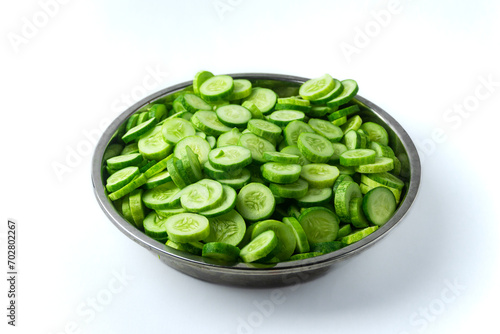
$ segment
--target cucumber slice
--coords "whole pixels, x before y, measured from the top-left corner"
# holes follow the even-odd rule
[[[349,208],[349,213],[351,222],[354,227],[359,228],[369,227],[369,222],[366,218],[363,211],[362,206],[363,198],[359,197],[355,198],[354,198],[350,201]]]
[[[372,189],[367,193],[363,197],[362,207],[367,219],[373,224],[377,226],[381,226],[385,224],[392,216],[396,210],[397,205],[396,200],[393,193],[388,189],[384,187],[379,187]]]
[[[121,211],[124,218],[129,222],[135,226],[131,212],[130,208],[129,195],[129,193],[121,198]],[[119,201],[115,201],[116,204]]]
[[[119,170],[113,174],[107,179],[106,184],[106,189],[111,192],[118,190],[133,180],[133,179],[140,174],[138,167],[134,166],[130,166]]]
[[[300,98],[294,97],[289,97],[287,98],[278,98],[277,102],[275,106],[275,110],[293,110],[300,111],[306,113],[308,113],[311,108],[309,100],[305,100],[299,97]]]
[[[166,117],[167,113],[167,109],[165,105],[163,104],[153,104],[150,108],[148,112],[149,116],[149,118],[155,118],[159,121],[163,120]]]
[[[139,116],[139,113],[135,113],[131,115],[127,121],[125,129],[126,133],[128,131],[137,125],[137,121]]]
[[[142,154],[144,158],[151,160],[161,160],[168,156],[173,150],[173,145],[165,141],[162,132],[162,126],[157,126],[144,135],[138,140],[138,151]]]
[[[262,184],[253,182],[246,185],[239,191],[237,198],[236,207],[239,213],[246,219],[252,221],[256,221],[266,219],[270,217],[274,211],[275,207],[275,199],[273,194],[269,188]]]
[[[208,218],[220,216],[224,215],[229,212],[233,210],[236,205],[236,199],[237,195],[235,190],[229,186],[223,184],[223,199],[219,205],[213,209],[200,212],[199,213]]]
[[[305,253],[301,253],[295,254],[290,257],[289,261],[294,261],[306,259],[311,258],[317,256],[323,255],[323,253],[317,252],[309,252]]]
[[[169,160],[173,158],[173,154],[170,154],[170,155],[163,159],[159,161],[155,164],[149,168],[144,172],[145,177],[149,179],[150,178],[155,175],[163,171],[167,166],[168,159]]]
[[[335,213],[323,207],[313,207],[304,210],[301,214],[298,219],[307,236],[309,244],[333,241],[336,239],[339,227],[339,219]]]
[[[333,78],[329,74],[325,74],[322,76],[317,78],[311,79],[307,81],[301,85],[299,90],[299,94],[303,99],[308,100],[318,100],[326,96],[331,92],[335,85]]]
[[[336,97],[331,100],[327,102],[327,106],[332,107],[336,107],[340,105],[342,105],[350,101],[357,93],[359,89],[357,82],[351,79],[347,79],[341,81],[343,88],[342,92]]]
[[[217,75],[207,79],[207,80],[203,82],[199,88],[199,93],[204,100],[208,102],[217,102],[225,99],[230,97],[232,93],[234,86],[233,77],[226,75]]]
[[[302,167],[297,164],[288,164],[272,162],[268,162],[261,166],[261,172],[263,178],[270,182],[283,184],[290,183],[297,181],[301,174]]]
[[[341,117],[330,122],[333,122],[331,123],[337,126],[341,127],[342,131],[343,130],[341,126],[345,125],[345,124],[347,121],[347,116],[342,116],[344,117]],[[344,131],[343,131],[344,133],[346,132]]]
[[[182,158],[182,162],[187,174],[189,179],[191,179],[193,183],[198,181],[202,179],[203,178],[202,169],[198,157],[193,151],[190,146],[186,146],[186,153]]]
[[[198,96],[193,94],[187,93],[182,96],[181,102],[188,112],[192,112],[193,113],[199,110],[212,110],[211,106]]]
[[[264,117],[262,113],[255,103],[254,103],[250,101],[244,101],[241,105],[250,111],[252,115],[252,119],[263,119]]]
[[[360,109],[358,105],[353,105],[338,110],[328,115],[328,120],[333,121],[340,118],[345,117],[354,113],[358,112]]]
[[[140,153],[138,148],[138,144],[137,142],[133,142],[133,143],[127,145],[121,150],[119,154],[115,154],[114,156],[120,155],[124,155],[134,153]],[[111,158],[111,157],[112,156],[108,157]],[[107,160],[106,158],[105,160]]]
[[[272,257],[277,257],[280,261],[284,261],[288,260],[295,250],[296,246],[296,238],[293,229],[289,226],[280,221],[270,219],[258,222],[254,228],[252,232],[252,239],[254,239],[263,232],[271,230],[275,232],[278,242],[278,243],[272,252]]]
[[[361,177],[361,182],[360,187],[363,193],[365,194],[370,190],[377,187],[385,187],[389,189],[393,194],[395,197],[397,203],[399,203],[402,194],[402,190],[385,185],[378,182],[368,177],[368,176],[372,174],[362,174]]]
[[[340,127],[337,126],[328,121],[320,119],[315,118],[311,118],[308,123],[315,132],[333,142],[339,142],[342,138],[344,134]]]
[[[186,153],[186,148],[188,145],[191,149],[197,156],[201,165],[204,165],[208,160],[208,155],[211,149],[210,145],[208,141],[198,136],[189,136],[179,141],[176,145],[174,149],[174,156],[180,160]]]
[[[199,110],[191,117],[191,121],[196,128],[208,135],[218,136],[226,132],[231,130],[231,128],[223,124],[219,119],[215,111]]]
[[[133,221],[139,230],[143,230],[143,222],[145,215],[146,209],[142,200],[143,189],[135,189],[130,193],[129,197],[130,211]]]
[[[211,72],[202,70],[204,71],[199,71],[195,76],[193,82],[193,90],[195,94],[200,95],[200,91],[199,90],[201,86],[205,81],[214,76]]]
[[[221,204],[224,199],[222,186],[218,181],[207,179],[203,179],[188,186],[184,189],[180,199],[182,207],[191,212],[200,212],[210,210]]]
[[[188,184],[188,180],[183,179],[178,168],[176,163],[179,159],[175,158],[167,161],[167,170],[171,176],[172,179],[176,186],[181,189],[185,188]]]
[[[305,207],[322,206],[326,204],[331,203],[333,196],[333,192],[331,187],[320,188],[316,188],[310,187],[307,192],[304,196],[297,199],[297,204],[301,207]]]
[[[110,200],[114,201],[130,193],[134,190],[146,183],[147,179],[144,175],[145,174],[140,174],[134,179],[123,187],[114,192],[110,193],[108,196]]]
[[[141,124],[142,123],[143,123],[149,119],[149,117],[148,112],[143,111],[145,112],[141,112],[140,111],[139,116],[137,120],[137,125]]]
[[[172,179],[168,171],[164,171],[155,175],[148,179],[146,183],[145,182],[144,187],[146,190],[151,189],[160,185],[164,184],[168,182],[172,182]]]
[[[263,155],[264,152],[275,152],[276,150],[275,145],[268,141],[252,133],[245,133],[239,138],[238,145],[243,146],[251,151],[252,159],[258,162],[263,163],[265,162]]]
[[[283,219],[283,223],[291,227],[292,230],[295,236],[296,242],[295,252],[298,253],[304,253],[309,252],[310,248],[310,246],[307,239],[307,236],[304,230],[297,219],[294,217],[284,217]]]
[[[348,150],[345,144],[334,142],[332,145],[334,152],[329,161],[330,164],[338,164],[340,159],[340,155],[346,151]]]
[[[210,233],[210,228],[208,219],[205,217],[197,214],[189,213],[182,213],[170,217],[166,219],[165,226],[169,239],[175,242],[184,243],[202,240],[206,238]]]
[[[236,246],[242,241],[246,231],[246,226],[245,221],[241,215],[235,210],[231,210],[226,213],[222,215],[215,217],[209,218],[210,230],[210,234],[204,240],[204,242],[221,242]]]
[[[234,85],[232,93],[230,97],[229,96],[229,100],[239,100],[247,97],[251,94],[252,90],[252,85],[250,81],[245,79],[237,79],[233,80]]]
[[[306,112],[305,112],[308,117],[317,118],[322,117],[332,112],[333,112],[332,108],[325,106],[313,106]]]
[[[269,254],[276,248],[278,244],[278,240],[276,235],[273,230],[269,230],[260,234],[254,239],[253,239],[245,246],[241,249],[240,254],[240,258],[245,262],[253,262],[262,258],[263,258]]]
[[[267,162],[274,162],[288,164],[295,164],[299,163],[299,156],[294,154],[289,154],[281,152],[264,152],[263,157]]]
[[[363,196],[360,189],[359,185],[355,182],[347,181],[342,181],[338,186],[335,192],[335,196],[334,201],[335,211],[339,217],[342,222],[350,223],[350,210],[349,206],[352,199]]]
[[[339,175],[339,171],[337,167],[326,164],[320,163],[322,164],[310,164],[303,166],[300,176],[305,180],[313,187],[319,188],[332,187],[335,181]]]
[[[154,128],[157,122],[157,119],[153,117],[142,123],[137,125],[129,130],[122,136],[122,140],[126,143],[128,143],[132,141],[137,139],[149,131]]]
[[[311,104],[316,105],[321,105],[325,104],[336,97],[341,94],[344,88],[341,82],[333,77],[334,87],[331,89],[329,93],[322,97],[314,100],[311,100]]]
[[[239,105],[233,104],[227,104],[229,105],[222,106],[216,109],[216,114],[220,122],[229,127],[234,127],[245,128],[249,120],[251,120],[252,116],[251,112],[247,109]]]
[[[178,196],[174,196],[181,190],[172,182],[169,182],[145,191],[142,199],[146,207],[157,210],[173,208],[178,207],[180,202]]]
[[[355,171],[361,173],[380,173],[389,171],[393,169],[394,167],[394,160],[390,158],[382,157],[376,157],[374,162],[370,164],[366,164],[360,165],[355,167]]]
[[[144,160],[141,154],[139,153],[130,153],[132,154],[120,155],[107,159],[106,163],[109,168],[113,170],[118,170],[122,169],[126,167],[137,166],[139,166]]]
[[[307,194],[309,186],[307,182],[303,179],[299,179],[292,183],[284,184],[270,183],[269,187],[273,194],[278,197],[283,198],[296,198],[296,199],[304,197]]]
[[[378,226],[371,226],[355,232],[349,235],[342,238],[340,241],[346,245],[349,245],[362,239],[374,232],[378,229]]]
[[[160,217],[162,217],[167,218],[181,213],[185,213],[187,212],[184,208],[180,207],[181,208],[163,209],[159,210],[155,210]]]
[[[277,95],[272,89],[256,87],[252,89],[251,94],[243,100],[243,104],[248,101],[255,104],[262,114],[267,114],[272,111],[277,101]]]
[[[351,224],[348,223],[341,226],[340,227],[337,236],[336,240],[340,240],[344,237],[352,233],[352,228]]]
[[[220,262],[229,263],[236,262],[238,259],[240,253],[240,249],[236,246],[225,243],[219,242],[211,242],[203,245],[202,256],[213,259]]]
[[[391,147],[384,145],[381,144],[375,141],[371,141],[369,147],[376,152],[377,157],[382,157],[395,158],[395,156],[394,152]]]
[[[193,136],[197,133],[192,124],[192,123],[182,118],[172,118],[165,121],[162,126],[162,131],[163,137],[165,141],[174,144],[176,144],[182,139],[189,136]]]
[[[324,137],[320,135],[313,133],[305,133],[300,134],[297,141],[297,145],[300,151],[304,156],[307,159],[312,162],[321,163],[328,162],[334,153],[333,147],[331,142]]]
[[[304,112],[296,110],[279,110],[272,112],[268,117],[268,121],[269,121],[281,127],[284,127],[293,121],[303,121],[305,117],[305,116]]]
[[[277,125],[267,121],[258,119],[253,119],[248,122],[248,130],[249,130],[256,135],[265,139],[273,143],[276,143],[280,136],[282,131],[282,129]]]
[[[250,171],[246,168],[242,168],[239,173],[233,176],[227,176],[227,175],[223,178],[219,178],[217,179],[221,184],[226,185],[236,190],[240,189],[244,186],[249,183],[251,179],[251,175]],[[228,173],[227,171],[226,174]]]
[[[355,115],[348,119],[347,119],[345,115],[346,120],[342,126],[341,124],[341,129],[343,130],[344,134],[351,130],[357,130],[361,127],[362,123],[362,119],[359,115]],[[334,122],[337,121],[336,119]]]
[[[230,131],[220,135],[217,140],[216,145],[218,148],[228,146],[237,145],[239,139],[241,135],[241,132],[236,128],[234,128]]]
[[[248,165],[252,162],[252,152],[248,149],[242,146],[238,146],[227,146],[220,148],[213,149],[209,154],[208,158],[211,165],[217,169],[228,171],[234,171],[242,168]]]
[[[158,215],[155,211],[151,211],[144,219],[143,222],[144,230],[145,234],[156,240],[160,242],[166,242],[168,235],[165,226],[166,218],[158,216]]]
[[[297,163],[302,166],[303,166],[310,163],[310,161],[305,158],[300,151],[296,145],[291,145],[293,146],[287,146],[282,149],[281,148],[281,153],[295,155],[299,156],[299,159]]]
[[[284,134],[286,143],[290,146],[293,145],[297,145],[298,138],[300,134],[305,133],[314,133],[314,131],[308,124],[301,121],[293,121],[287,125],[284,130]]]
[[[400,190],[402,190],[403,189],[405,185],[403,181],[397,177],[389,173],[385,172],[383,173],[375,173],[364,175],[362,175],[362,179],[364,176],[377,182],[387,186],[393,188]]]
[[[345,152],[340,155],[340,164],[344,166],[356,166],[365,164],[369,164],[375,162],[376,154],[374,150],[368,149],[353,149]]]
[[[366,122],[362,124],[360,128],[364,130],[367,134],[372,142],[377,142],[383,145],[388,145],[389,143],[389,137],[387,131],[380,125],[376,123],[372,122]]]

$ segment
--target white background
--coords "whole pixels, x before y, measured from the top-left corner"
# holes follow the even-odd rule
[[[18,327],[7,326],[7,279],[0,284],[1,326],[11,333],[262,333],[467,333],[498,329],[499,235],[498,194],[498,147],[500,92],[500,7],[497,1],[286,1],[213,0],[203,1],[137,1],[125,0],[77,1],[4,1],[0,6],[1,37],[0,88],[2,112],[1,148],[1,277],[6,276],[6,218],[18,221]],[[403,223],[377,245],[330,271],[327,275],[309,283],[276,289],[248,289],[215,285],[190,278],[162,264],[156,257],[123,235],[110,223],[95,201],[90,178],[90,164],[93,146],[106,124],[135,101],[164,87],[191,79],[201,69],[216,73],[265,72],[314,77],[327,73],[339,79],[354,78],[360,85],[360,94],[388,111],[407,131],[421,152],[422,180],[417,200]]]

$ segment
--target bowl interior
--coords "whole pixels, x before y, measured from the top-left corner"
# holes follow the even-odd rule
[[[113,145],[120,142],[125,129],[126,122],[131,115],[144,109],[151,103],[164,103],[171,108],[172,101],[183,91],[192,91],[192,82],[188,81],[159,91],[147,97],[133,105],[116,118],[103,134],[95,150],[92,163],[92,180],[96,197],[102,209],[116,227],[133,240],[157,255],[165,262],[176,269],[196,277],[207,280],[213,277],[220,279],[227,276],[227,283],[243,283],[247,281],[258,281],[260,277],[279,274],[290,274],[323,269],[336,262],[358,253],[366,248],[384,236],[397,225],[408,211],[416,197],[420,181],[420,161],[415,146],[406,132],[396,120],[383,110],[371,102],[358,95],[354,98],[353,102],[359,105],[361,110],[359,114],[364,122],[371,121],[379,124],[387,130],[390,140],[390,144],[402,165],[400,176],[406,184],[397,210],[391,219],[376,231],[363,239],[355,243],[328,254],[298,261],[282,262],[272,265],[241,263],[229,265],[217,263],[209,259],[175,250],[149,237],[125,220],[114,207],[112,202],[108,199],[104,184],[108,176],[103,163],[110,155],[113,149]],[[298,95],[298,90],[300,86],[307,78],[275,74],[249,73],[230,74],[234,79],[242,78],[250,80],[254,86],[272,88],[280,97],[285,96]]]

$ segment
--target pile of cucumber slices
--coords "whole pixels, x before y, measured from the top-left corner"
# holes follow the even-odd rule
[[[363,121],[359,114],[360,105],[353,99],[359,90],[356,81],[349,79],[340,81],[327,74],[307,81],[298,87],[274,86],[268,82],[251,81],[202,71],[195,75],[192,86],[165,99],[147,105],[129,117],[117,139],[109,145],[103,162],[107,176],[105,187],[110,200],[126,220],[152,238],[172,248],[209,258],[224,264],[243,262],[273,263],[304,259],[335,251],[360,240],[376,230],[391,218],[401,200],[405,184],[400,176],[401,164],[390,145],[388,133],[381,124]]]

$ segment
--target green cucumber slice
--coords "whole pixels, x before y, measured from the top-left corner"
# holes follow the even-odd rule
[[[176,162],[179,160],[176,158],[172,159],[167,160],[167,170],[176,186],[181,189],[185,188],[188,184],[188,180],[183,179],[178,168]]]
[[[314,243],[310,245],[310,251],[316,253],[325,254],[336,251],[336,250],[340,249],[345,246],[345,244],[339,241],[330,241],[328,242],[322,242]]]
[[[333,142],[339,142],[342,138],[344,134],[340,127],[337,126],[328,121],[320,119],[315,118],[311,118],[308,123],[315,132]]]
[[[283,184],[290,183],[297,181],[301,174],[302,167],[298,164],[288,164],[272,162],[269,162],[262,165],[261,168],[262,177],[270,182]]]
[[[199,88],[199,93],[204,100],[208,102],[217,102],[225,99],[230,97],[232,93],[234,86],[234,82],[232,77],[227,75],[217,75],[212,77],[211,77],[204,81]]]
[[[231,95],[228,99],[232,101],[235,100],[239,100],[247,97],[251,94],[252,90],[252,85],[250,81],[245,79],[236,79],[234,80],[233,81],[234,85],[233,90]]]
[[[237,194],[235,190],[229,186],[223,184],[223,199],[219,205],[213,209],[200,212],[203,215],[208,218],[220,216],[225,214],[233,210],[236,205],[236,200]]]
[[[133,221],[139,230],[143,230],[143,221],[145,217],[146,209],[142,200],[142,195],[145,190],[138,188],[140,189],[135,189],[130,193],[129,198],[130,210]]]
[[[335,85],[333,78],[329,74],[325,74],[317,78],[311,79],[307,81],[301,85],[299,90],[299,94],[303,99],[308,100],[317,100],[322,98],[326,96],[331,92]]]
[[[203,240],[210,234],[210,228],[208,219],[205,217],[197,214],[189,213],[182,213],[170,217],[166,219],[165,226],[169,239],[175,242],[184,243]]]
[[[193,94],[187,93],[182,96],[181,102],[188,112],[192,112],[193,113],[199,110],[211,110],[211,106],[198,96]]]
[[[191,212],[200,212],[210,210],[218,206],[223,200],[223,187],[219,182],[209,179],[203,179],[188,186],[184,189],[180,199],[182,207]]]
[[[205,164],[208,160],[208,155],[211,149],[210,145],[207,140],[195,135],[193,136],[187,137],[179,141],[176,145],[174,149],[174,156],[180,160],[186,153],[186,148],[188,145],[191,149],[197,156],[201,165]]]
[[[226,213],[222,215],[215,217],[209,218],[210,230],[210,234],[204,240],[204,242],[221,242],[229,244],[236,246],[241,242],[245,234],[246,230],[246,224],[244,219],[236,210],[231,210]]]
[[[333,121],[340,118],[345,117],[354,113],[358,112],[360,109],[358,105],[352,105],[338,110],[328,115],[328,120]]]
[[[305,117],[305,116],[304,112],[296,110],[279,110],[272,112],[268,117],[268,121],[269,121],[281,127],[284,127],[293,121],[303,121]]]
[[[140,174],[130,182],[121,188],[116,191],[109,194],[108,196],[110,200],[114,201],[130,193],[147,182],[147,179],[144,174]]]
[[[229,104],[216,108],[216,114],[220,122],[229,127],[234,127],[245,128],[247,124],[252,118],[251,112],[247,109],[239,105],[233,104]]]
[[[148,179],[146,183],[145,182],[144,187],[146,190],[151,189],[160,185],[164,184],[168,182],[172,182],[172,179],[168,171],[164,171],[155,175]]]
[[[149,118],[155,118],[159,121],[163,120],[166,117],[167,113],[167,109],[165,105],[163,104],[153,104],[150,108],[148,112],[149,116]]]
[[[295,164],[299,163],[300,157],[297,155],[293,154],[289,154],[281,152],[264,152],[263,157],[267,162],[274,162],[288,164]]]
[[[335,181],[339,175],[339,171],[337,167],[322,163],[316,163],[312,164],[309,164],[302,167],[301,177],[305,180],[313,187],[319,188],[332,187]]]
[[[166,242],[168,235],[165,226],[166,218],[158,216],[158,215],[155,211],[151,211],[144,219],[143,222],[144,230],[145,234],[156,240],[160,242]]]
[[[299,179],[292,183],[284,184],[270,183],[269,187],[273,194],[278,197],[283,198],[296,198],[296,199],[304,197],[307,194],[309,187],[308,183],[304,179]]]
[[[162,126],[162,131],[163,137],[165,141],[174,144],[176,144],[182,139],[189,136],[193,136],[197,133],[191,122],[186,120],[182,118],[172,118],[165,120]]]
[[[355,182],[349,181],[342,181],[338,186],[335,192],[334,202],[335,210],[341,221],[348,223],[350,223],[350,210],[349,206],[352,199],[363,196],[360,189],[359,185]]]
[[[389,173],[385,172],[381,173],[377,173],[367,174],[366,177],[371,179],[386,186],[400,190],[404,188],[405,184],[402,180],[395,176]],[[363,174],[362,177],[364,176]]]
[[[327,102],[327,106],[332,107],[336,107],[340,105],[342,105],[350,101],[357,93],[359,89],[357,82],[351,79],[347,79],[341,81],[343,88],[342,92],[336,97],[331,100]]]
[[[193,82],[193,90],[195,94],[200,95],[200,90],[199,92],[200,87],[205,81],[214,76],[211,72],[202,70],[204,71],[199,71],[195,76]]]
[[[151,160],[161,160],[168,156],[172,151],[174,146],[171,144],[165,141],[162,131],[163,127],[161,126],[157,126],[144,135],[138,140],[138,151],[142,154],[144,158]]]
[[[393,169],[394,167],[394,160],[390,158],[382,157],[376,157],[374,163],[360,165],[355,167],[355,171],[361,173],[378,173],[387,172]]]
[[[135,166],[139,166],[144,160],[144,159],[140,153],[131,153],[129,154],[124,155],[120,155],[107,159],[106,163],[109,168],[113,170],[118,170],[122,169],[126,167]]]
[[[278,243],[272,253],[272,257],[277,257],[280,261],[284,261],[288,260],[295,250],[296,246],[296,238],[292,228],[286,224],[280,221],[269,219],[257,223],[252,232],[252,239],[254,239],[263,232],[271,230],[274,231],[278,240]]]
[[[302,166],[303,166],[310,163],[310,161],[305,158],[302,154],[299,149],[296,145],[290,145],[292,146],[287,146],[282,149],[281,148],[281,153],[295,155],[299,156],[299,159],[297,163]]]
[[[349,213],[351,222],[354,227],[359,228],[369,227],[369,222],[366,218],[363,211],[362,206],[363,198],[359,197],[358,197],[351,199],[349,206]]]
[[[273,143],[275,143],[279,138],[281,134],[282,130],[279,126],[270,122],[264,120],[258,119],[253,119],[248,122],[248,130],[249,130],[256,135],[265,139]]]
[[[359,115],[355,115],[347,119],[345,115],[346,121],[341,126],[342,131],[343,129],[344,134],[351,130],[357,130],[361,127],[362,123],[362,119]],[[334,122],[337,121],[336,119]]]
[[[375,162],[376,154],[374,150],[368,149],[353,149],[345,152],[340,155],[340,164],[344,166],[356,166]]]
[[[366,122],[362,124],[360,128],[365,131],[372,142],[377,142],[383,145],[388,145],[389,143],[389,137],[387,131],[380,125],[376,123],[372,122]]]
[[[220,148],[216,148],[210,151],[208,158],[211,165],[217,169],[228,171],[234,171],[242,168],[248,165],[252,162],[252,152],[248,149],[242,146],[235,146],[227,146]]]
[[[274,211],[275,207],[275,199],[273,194],[270,189],[262,184],[253,182],[242,187],[238,194],[237,198],[236,207],[239,213],[246,219],[252,221],[256,221],[266,219],[270,217]]]
[[[329,140],[322,136],[315,133],[309,133],[305,132],[300,134],[297,141],[297,145],[300,151],[304,156],[307,159],[312,162],[319,163],[323,163],[328,162],[334,153],[334,150],[332,144]]]
[[[297,204],[301,207],[305,207],[322,206],[326,204],[331,203],[333,196],[333,192],[331,187],[319,188],[310,187],[307,192],[304,196],[297,199]]]
[[[223,124],[219,119],[215,111],[199,110],[191,117],[191,121],[196,128],[208,135],[218,136],[226,132],[231,130],[231,128]]]
[[[277,96],[275,92],[271,89],[258,87],[253,87],[250,95],[243,100],[243,104],[248,101],[255,104],[262,114],[267,114],[272,111],[277,101]]]
[[[237,145],[239,139],[241,135],[241,132],[236,128],[234,128],[230,131],[220,135],[217,139],[216,146],[220,148],[221,147],[228,146]]]
[[[231,263],[237,261],[240,253],[240,249],[236,246],[225,243],[219,242],[211,242],[203,245],[202,254],[203,257],[211,258],[211,259],[225,263]]]
[[[239,146],[243,146],[251,151],[252,159],[258,162],[263,163],[265,162],[263,155],[264,152],[275,152],[276,150],[275,145],[268,141],[252,133],[243,133],[239,139],[238,144]]]
[[[172,182],[168,182],[151,189],[145,191],[142,199],[146,207],[157,210],[165,209],[174,208],[179,206],[179,198],[175,195],[181,190]]]
[[[258,235],[255,239],[253,239],[245,246],[241,249],[240,254],[240,258],[245,262],[250,263],[263,258],[272,252],[276,248],[278,244],[278,240],[276,235],[273,230],[268,230]]]
[[[341,239],[342,240],[340,241],[346,245],[354,244],[352,243],[359,241],[377,230],[379,226],[370,226],[346,236]]]
[[[250,171],[246,168],[244,168],[239,171],[239,173],[232,175],[232,174],[224,176],[223,178],[216,178],[221,184],[226,185],[236,190],[240,189],[244,186],[249,183],[251,179],[251,175]],[[228,174],[228,171],[224,173]]]
[[[308,242],[307,236],[304,230],[297,219],[294,217],[284,217],[283,219],[283,223],[291,227],[292,230],[295,236],[296,242],[295,252],[298,253],[304,253],[309,252],[310,248],[310,246]]]
[[[323,207],[312,207],[304,210],[301,214],[298,219],[307,236],[309,244],[333,241],[336,239],[339,227],[339,219],[335,213]]]
[[[309,101],[314,105],[321,105],[325,104],[329,101],[341,94],[344,88],[341,82],[337,79],[333,78],[334,85],[330,92],[324,96],[320,98]]]
[[[134,166],[130,166],[119,170],[113,174],[107,179],[106,184],[106,189],[110,192],[116,191],[124,186],[133,180],[137,176],[140,174],[138,167]]]
[[[298,138],[300,134],[305,133],[314,133],[314,131],[308,124],[301,121],[293,121],[287,125],[284,130],[284,134],[286,143],[290,146],[293,145],[297,145]]]
[[[381,226],[385,224],[392,216],[396,210],[397,205],[396,200],[393,193],[388,189],[384,187],[379,187],[371,189],[368,193],[366,193],[363,198],[362,207],[367,219],[373,224],[377,226]]]
[[[126,143],[128,143],[132,141],[137,139],[149,131],[154,128],[157,122],[157,119],[153,117],[142,123],[138,125],[137,125],[129,130],[122,136],[122,140]]]
[[[250,111],[252,115],[252,119],[263,119],[264,117],[262,113],[255,103],[250,101],[245,101],[240,105]]]

